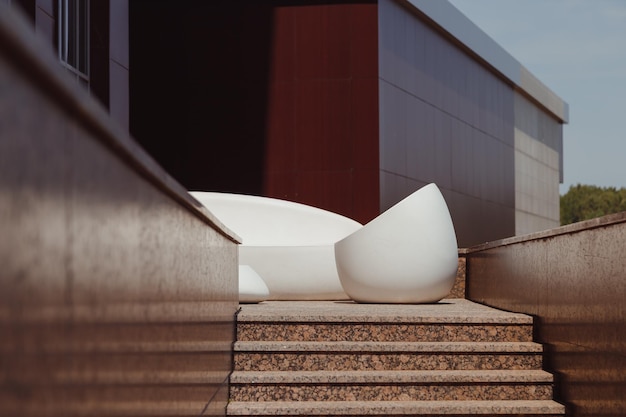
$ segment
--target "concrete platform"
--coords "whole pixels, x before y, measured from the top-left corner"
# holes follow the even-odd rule
[[[502,311],[464,299],[445,299],[433,304],[362,304],[351,301],[269,301],[256,304],[241,305],[237,319],[239,323],[246,322],[266,321],[281,322],[333,322],[337,323],[360,322],[375,323],[379,322],[394,323],[451,323],[468,324],[475,323],[522,324],[532,324],[532,317],[528,315]]]

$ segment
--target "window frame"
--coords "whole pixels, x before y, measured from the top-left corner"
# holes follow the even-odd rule
[[[58,19],[58,56],[61,64],[77,77],[83,84],[88,85],[90,76],[90,0],[58,0],[57,15]]]

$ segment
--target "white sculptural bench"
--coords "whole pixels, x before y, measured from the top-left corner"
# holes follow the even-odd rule
[[[261,289],[250,292],[248,287],[239,288],[241,301],[248,302],[270,300],[334,300],[351,298],[359,302],[382,303],[418,303],[435,302],[445,297],[454,285],[457,266],[457,242],[451,217],[443,196],[435,184],[429,184],[410,195],[365,225],[335,213],[301,204],[272,198],[235,194],[204,192],[190,193],[243,239],[239,249],[239,264],[248,266],[262,278],[269,291],[269,296]],[[250,270],[245,272],[247,281],[239,284],[252,285]]]

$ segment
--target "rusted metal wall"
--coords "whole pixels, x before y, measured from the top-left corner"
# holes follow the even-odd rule
[[[469,299],[507,310],[531,314],[536,317],[536,334],[538,341],[545,343],[547,348],[547,367],[557,375],[557,399],[565,403],[573,416],[626,416],[626,212],[518,238],[512,238],[468,249],[467,255],[467,295]]]
[[[235,314],[238,305],[237,282],[237,239],[169,177],[78,85],[69,81],[47,44],[34,37],[29,26],[0,4],[0,416],[157,415],[224,415],[227,399]]]

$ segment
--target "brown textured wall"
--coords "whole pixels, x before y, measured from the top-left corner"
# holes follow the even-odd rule
[[[27,25],[13,17],[3,5],[0,10],[0,243],[0,416],[140,415],[172,414],[183,415],[225,415],[237,296],[237,239],[152,161],[77,85],[69,81],[47,45],[34,38]]]
[[[626,416],[626,300],[626,212],[523,237],[509,239],[469,249],[467,253],[467,295],[469,299],[507,310],[532,314],[536,319],[536,337],[547,346],[547,367],[557,376],[557,398],[566,404],[571,416]]]
[[[331,210],[366,223],[378,214],[378,108],[377,7],[376,2],[314,2],[305,5],[298,1],[286,1],[276,5],[273,12],[273,33],[270,51],[270,75],[268,101],[268,129],[265,160],[264,193],[268,196],[292,200]]]

